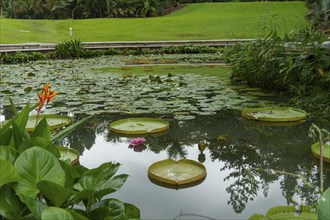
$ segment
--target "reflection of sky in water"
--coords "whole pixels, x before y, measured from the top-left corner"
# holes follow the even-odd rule
[[[104,141],[102,136],[97,136],[93,147],[89,150],[85,150],[80,159],[81,164],[89,168],[94,168],[106,162],[119,162],[121,165],[117,174],[125,173],[130,175],[123,187],[115,193],[108,195],[110,196],[135,205],[140,209],[142,219],[173,219],[181,213],[186,214],[197,214],[219,219],[246,219],[255,213],[260,213],[265,214],[268,209],[277,205],[285,205],[286,202],[281,193],[279,182],[272,183],[267,198],[263,196],[262,191],[258,192],[258,196],[254,200],[248,202],[244,211],[240,214],[235,213],[231,205],[227,203],[231,196],[226,192],[226,188],[234,182],[230,180],[224,181],[224,178],[230,174],[231,170],[219,171],[224,166],[223,162],[211,162],[207,148],[204,152],[206,156],[206,160],[204,164],[207,170],[207,176],[204,182],[194,187],[176,190],[161,187],[150,182],[147,176],[148,167],[154,162],[168,158],[167,152],[163,151],[159,154],[155,154],[147,149],[141,152],[136,152],[128,148],[129,142],[129,138],[121,138],[122,143],[112,143]],[[187,158],[197,160],[199,152],[197,145],[186,149],[188,153]],[[194,216],[183,216],[182,219],[194,219]]]
[[[315,185],[318,185],[318,164],[310,152],[311,139],[307,137],[308,124],[292,127],[269,127],[241,120],[240,109],[249,106],[254,107],[269,104],[268,100],[255,94],[258,90],[247,88],[243,89],[225,86],[219,88],[219,80],[212,77],[206,80],[205,76],[184,77],[188,87],[174,87],[172,96],[175,102],[168,102],[169,97],[160,90],[157,98],[154,89],[156,82],[145,83],[142,76],[131,80],[116,74],[100,74],[96,77],[92,67],[110,66],[114,62],[113,57],[106,59],[101,58],[84,60],[84,69],[82,70],[80,60],[69,60],[48,64],[43,62],[24,65],[5,65],[4,74],[6,81],[11,83],[4,84],[0,96],[0,121],[11,117],[9,103],[6,92],[11,92],[14,103],[22,105],[26,102],[34,103],[37,98],[35,93],[25,94],[24,87],[39,88],[47,78],[61,93],[47,108],[48,113],[57,112],[68,113],[73,117],[79,111],[93,113],[94,106],[112,114],[95,117],[76,129],[66,140],[69,146],[77,147],[81,154],[80,163],[89,168],[94,168],[106,162],[118,162],[122,164],[118,173],[130,174],[123,188],[109,196],[135,205],[140,209],[142,219],[173,219],[181,213],[202,215],[217,219],[247,219],[255,213],[265,214],[269,208],[279,205],[287,205],[284,195],[288,196],[295,189],[296,177],[290,178],[270,173],[268,169],[276,169],[303,175]],[[165,118],[171,121],[170,131],[165,135],[146,142],[147,149],[139,153],[128,147],[129,138],[114,139],[111,135],[107,138],[109,123],[122,117],[114,114],[121,108],[138,112],[146,108],[152,107],[150,112],[163,112],[164,105],[175,115],[169,114]],[[207,140],[210,144],[204,152],[206,159],[204,163],[208,173],[206,179],[200,184],[193,187],[177,190],[161,187],[150,182],[147,175],[148,167],[154,162],[168,158],[168,155],[176,156],[185,155],[187,159],[198,160],[199,151],[197,145],[201,138]],[[261,168],[251,176],[257,180],[257,194],[251,202],[248,195],[244,199],[245,193],[251,193],[245,189],[243,173],[251,169]],[[298,193],[298,203],[300,197],[308,201],[312,190],[303,190]],[[235,211],[232,196],[236,196],[244,193],[240,199],[244,204],[238,204]],[[217,137],[228,134],[230,138],[229,143],[219,142]],[[130,85],[145,87],[151,91],[147,94],[143,90],[131,90]],[[329,187],[329,166],[326,167],[325,185]],[[239,114],[229,113],[222,109],[239,109]],[[145,101],[133,99],[132,95],[139,98],[143,95],[147,95]],[[28,71],[33,71],[39,78],[27,76]],[[178,121],[173,119],[183,120],[193,116],[194,120]],[[180,219],[194,219],[191,215]],[[197,89],[195,97],[191,89]],[[52,77],[61,73],[61,78]],[[262,191],[268,191],[265,197]],[[202,116],[205,112],[210,116]],[[104,103],[104,97],[109,99]],[[198,111],[191,107],[197,107]]]

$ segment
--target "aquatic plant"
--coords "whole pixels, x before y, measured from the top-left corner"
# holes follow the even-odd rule
[[[325,129],[321,129],[316,125],[312,123],[312,124],[309,131],[309,136],[311,136],[314,140],[314,142],[316,138],[318,138],[320,146],[320,190],[322,194],[323,192],[323,154],[324,144],[330,141],[330,132]]]
[[[225,49],[223,55],[226,62],[230,63],[232,67],[232,79],[251,86],[257,86],[266,90],[270,90],[289,95],[291,99],[292,104],[313,114],[323,114],[325,119],[329,119],[329,94],[330,86],[329,82],[330,66],[329,60],[330,58],[329,50],[322,47],[327,38],[324,34],[312,31],[305,31],[301,33],[293,35],[288,34],[282,38],[276,32],[272,32],[264,39],[257,40],[246,44],[238,44]]]
[[[129,143],[131,143],[129,144],[135,147],[136,146],[143,145],[146,141],[147,140],[143,137],[137,137],[139,138],[135,138],[131,139]]]
[[[90,118],[90,116],[76,122],[53,135],[46,118],[42,119],[31,133],[27,132],[26,127],[30,112],[36,107],[52,99],[56,93],[50,90],[50,84],[46,84],[40,95],[40,102],[31,107],[28,103],[19,113],[11,100],[14,116],[0,126],[0,214],[3,218],[10,219],[99,219],[139,219],[140,215],[139,209],[132,204],[126,203],[114,198],[108,198],[104,199],[105,196],[120,189],[129,175],[123,174],[115,176],[120,164],[111,162],[105,163],[94,169],[89,169],[80,165],[72,165],[70,161],[61,159],[58,143],[81,124]]]

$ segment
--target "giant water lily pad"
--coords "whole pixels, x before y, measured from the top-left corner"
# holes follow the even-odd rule
[[[178,161],[175,161],[171,159],[167,159],[165,160],[159,161],[151,165],[148,170],[148,175],[151,181],[159,185],[171,188],[182,188],[196,185],[200,183],[205,179],[206,175],[206,169],[203,164],[201,164],[193,160],[186,159],[182,159]]]
[[[323,156],[323,160],[328,163],[330,163],[330,143],[328,142],[329,143],[324,143],[323,146],[323,153],[322,151]],[[320,143],[318,142],[316,143],[314,143],[311,147],[312,152],[315,157],[319,159],[320,159]]]
[[[32,131],[35,129],[37,117],[38,119],[38,123],[44,118],[46,118],[48,124],[52,130],[57,130],[62,128],[63,127],[67,126],[73,122],[73,121],[72,117],[64,115],[48,114],[42,114],[38,116],[37,115],[33,115],[29,116],[28,121],[26,127],[27,131]]]
[[[79,153],[76,149],[64,147],[63,146],[59,146],[57,147],[60,153],[60,160],[62,160],[67,162],[72,165],[78,164],[79,162]]]
[[[126,118],[128,119],[124,119],[113,122],[110,125],[110,129],[112,132],[124,134],[147,134],[163,132],[169,129],[169,123],[166,121],[162,119],[154,118]]]
[[[318,219],[314,209],[312,206],[307,206],[303,205],[305,206],[300,206],[298,210],[293,206],[275,206],[268,210],[266,216],[265,216],[261,214],[255,214],[250,217],[249,220],[258,220],[273,219],[290,220],[294,219],[301,220],[303,219],[316,220]]]
[[[308,114],[304,111],[303,110],[291,107],[265,107],[263,108],[248,108],[242,111],[242,115],[244,118],[261,121],[278,122],[294,122],[301,121],[305,120],[308,116]]]

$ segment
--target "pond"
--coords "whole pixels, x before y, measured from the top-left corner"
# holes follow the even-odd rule
[[[214,63],[204,63],[205,57],[201,55],[193,58],[183,55],[179,56],[127,57],[104,57],[95,59],[51,61],[17,65],[3,65],[0,92],[2,121],[10,116],[8,96],[12,98],[20,108],[28,102],[35,103],[37,98],[35,90],[42,87],[45,82],[50,81],[53,89],[58,89],[60,93],[45,109],[44,113],[58,113],[72,116],[77,120],[89,114],[95,115],[90,120],[78,128],[63,141],[63,145],[77,149],[80,154],[80,163],[89,168],[94,168],[105,162],[117,162],[121,164],[119,173],[128,173],[129,177],[122,189],[108,196],[136,205],[141,211],[141,219],[246,219],[255,213],[265,214],[271,207],[290,204],[314,204],[319,195],[315,188],[310,188],[296,175],[302,175],[311,185],[319,186],[319,161],[312,156],[310,148],[313,140],[307,136],[312,120],[298,124],[286,126],[273,126],[242,119],[241,110],[248,107],[273,106],[286,104],[284,99],[272,94],[266,94],[257,89],[233,84],[229,79],[230,69]],[[176,189],[161,186],[154,183],[148,178],[147,172],[150,165],[156,162],[168,158],[178,159],[185,158],[201,162],[206,167],[207,173],[205,180],[194,186]],[[146,136],[145,148],[133,148],[128,144],[132,137],[118,135],[110,131],[109,126],[111,122],[128,117],[148,117],[161,118],[169,122],[171,128],[163,134]],[[330,186],[330,166],[325,166],[325,188]],[[206,149],[202,152],[197,148],[200,141],[206,142]],[[143,60],[142,65],[136,60]]]

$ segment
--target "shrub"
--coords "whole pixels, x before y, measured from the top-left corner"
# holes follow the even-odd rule
[[[59,45],[56,45],[54,53],[53,51],[53,56],[56,58],[64,59],[73,58],[80,58],[85,56],[86,55],[86,51],[83,46],[81,41],[79,39],[75,39],[75,40],[66,41],[58,44]]]
[[[66,136],[72,130],[88,118],[79,121],[54,135],[51,135],[50,128],[45,118],[40,121],[32,133],[28,133],[25,129],[27,122],[29,113],[35,106],[31,108],[28,104],[19,114],[13,105],[14,117],[6,122],[0,129],[0,214],[2,218],[11,219],[79,219],[83,220],[92,219],[138,219],[140,215],[139,210],[134,205],[123,202],[117,199],[111,198],[103,199],[104,196],[116,191],[121,188],[127,178],[127,174],[115,175],[115,174],[121,164],[111,162],[105,163],[98,167],[90,170],[80,165],[72,165],[66,161],[59,160],[60,155],[56,144]]]
[[[288,93],[292,98],[295,104],[303,105],[307,110],[318,111],[318,106],[327,107],[322,109],[329,115],[330,111],[329,105],[330,75],[330,56],[329,51],[320,47],[327,37],[317,32],[307,31],[296,35],[280,37],[274,32],[262,40],[257,40],[251,43],[239,44],[225,49],[223,55],[224,59],[232,65],[232,78],[241,82],[250,85],[257,86],[269,90]],[[298,103],[299,99],[304,101]],[[313,105],[308,105],[312,101]]]

